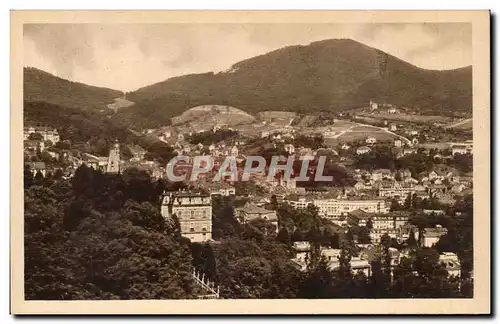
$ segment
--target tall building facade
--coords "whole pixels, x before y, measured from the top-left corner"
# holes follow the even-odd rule
[[[193,242],[204,242],[212,239],[212,206],[211,195],[206,193],[186,191],[180,191],[178,192],[166,192],[163,197],[161,209],[162,216],[166,219],[171,219],[175,213],[179,221],[181,230],[181,235],[189,239]]]

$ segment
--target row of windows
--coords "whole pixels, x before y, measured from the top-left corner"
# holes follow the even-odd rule
[[[203,209],[199,209],[195,210],[196,209],[184,210],[181,209],[175,210],[172,212],[175,213],[178,215],[189,215],[200,214],[205,215],[209,214],[209,209],[205,209],[207,208]]]
[[[195,232],[196,231],[194,227],[190,227],[192,228],[189,228],[189,232]],[[203,232],[207,232],[207,227],[206,229],[205,227],[200,230]]]

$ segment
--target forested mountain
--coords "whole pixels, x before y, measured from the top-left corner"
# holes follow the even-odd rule
[[[144,87],[127,94],[127,99],[136,104],[122,108],[113,118],[135,128],[146,128],[169,124],[172,117],[177,116],[192,107],[203,105],[230,105],[251,114],[272,110],[308,113],[322,111],[337,111],[366,106],[370,100],[411,107],[428,114],[449,115],[458,112],[472,112],[472,67],[441,71],[421,69],[381,51],[348,39],[318,41],[306,46],[290,46],[236,63],[227,72],[194,74],[171,78],[165,81]],[[120,91],[95,87],[62,79],[34,68],[24,68],[24,97],[26,101],[42,101],[73,108],[88,109],[103,109],[115,99],[123,95]]]
[[[24,101],[41,101],[72,108],[76,108],[84,110],[98,110],[105,109],[107,104],[113,103],[115,98],[123,96],[121,91],[87,85],[82,83],[74,82],[58,77],[44,71],[31,67],[26,67],[24,70]]]
[[[234,64],[229,71],[217,73],[194,74],[171,78],[165,81],[142,88],[128,94],[126,97],[137,104],[124,109],[118,114],[129,123],[137,123],[153,127],[157,125],[168,123],[169,118],[178,115],[187,109],[198,105],[211,104],[231,105],[252,114],[267,110],[281,110],[299,112],[335,111],[364,106],[371,100],[416,108],[425,113],[441,115],[456,112],[469,112],[472,108],[472,67],[444,71],[428,70],[419,68],[381,51],[348,39],[336,39],[316,42],[306,46],[290,46]]]

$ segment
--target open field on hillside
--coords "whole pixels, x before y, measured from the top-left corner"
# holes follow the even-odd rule
[[[452,118],[444,116],[417,115],[408,114],[402,113],[393,114],[385,113],[371,113],[369,114],[358,114],[363,117],[374,119],[380,121],[386,120],[391,121],[413,122],[416,123],[432,123],[436,122],[441,123],[448,123],[452,121]]]
[[[437,149],[441,150],[445,149],[450,148],[450,144],[446,142],[440,142],[438,143],[422,143],[417,145],[417,147],[428,149]]]
[[[347,132],[344,134],[338,137],[339,140],[343,142],[349,142],[361,140],[365,140],[367,137],[371,136],[377,139],[377,141],[387,141],[391,140],[395,138],[395,136],[386,132],[382,131],[373,130],[367,131],[357,131],[354,129],[353,131]]]
[[[385,132],[382,130],[378,129],[374,127],[368,126],[357,126],[351,129],[352,132],[364,132],[368,133],[375,132]]]
[[[259,120],[267,122],[269,124],[271,124],[279,126],[286,126],[290,124],[294,118],[297,118],[297,114],[293,112],[279,111],[266,111],[258,113],[258,118]]]
[[[367,130],[368,127],[359,127],[355,127],[350,131],[348,131],[341,135],[336,138],[325,138],[325,144],[329,146],[335,146],[339,144],[366,140],[367,137],[371,136],[375,138],[380,142],[385,141],[392,141],[398,137],[382,130],[378,130],[374,128]],[[366,129],[358,131],[355,129],[359,128]]]

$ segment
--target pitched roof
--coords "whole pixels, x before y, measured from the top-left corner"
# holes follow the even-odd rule
[[[240,210],[248,214],[265,214],[272,213],[275,211],[264,209],[266,208],[260,207],[250,202],[247,202],[242,209],[241,207]]]
[[[370,214],[360,209],[357,209],[353,211],[347,214],[357,217],[359,219],[368,219],[370,216]]]

